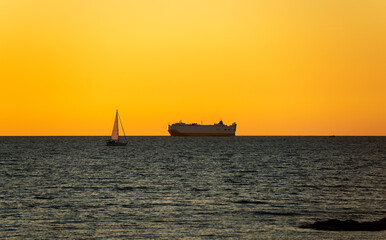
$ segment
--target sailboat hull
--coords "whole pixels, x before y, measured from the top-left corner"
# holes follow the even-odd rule
[[[109,141],[106,142],[106,145],[109,146],[126,146],[127,144],[127,142],[118,142],[109,140]]]

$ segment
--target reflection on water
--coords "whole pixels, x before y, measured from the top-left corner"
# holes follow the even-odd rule
[[[379,220],[386,215],[386,137],[242,137],[218,138],[130,137],[128,147],[106,147],[104,137],[0,137],[0,222],[0,238],[180,238],[184,237],[201,238],[321,239],[381,239],[386,237],[385,232],[324,232],[298,228],[300,224],[329,219]]]

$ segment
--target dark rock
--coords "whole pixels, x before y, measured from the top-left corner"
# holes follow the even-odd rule
[[[301,225],[300,228],[309,228],[318,230],[335,231],[377,231],[386,230],[386,218],[382,218],[382,219],[378,221],[368,222],[359,222],[352,220],[341,221],[336,219],[324,221],[318,221],[313,224],[311,224]]]

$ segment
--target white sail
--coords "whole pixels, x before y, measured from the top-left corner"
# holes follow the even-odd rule
[[[118,118],[118,109],[116,112],[116,115],[113,129],[111,139],[112,140],[118,141],[119,137],[119,133]]]

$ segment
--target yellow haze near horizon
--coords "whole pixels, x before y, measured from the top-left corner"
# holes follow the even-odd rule
[[[386,0],[343,0],[339,1],[319,0],[277,0],[267,1],[185,0],[98,1],[88,0],[16,0],[10,1],[0,0],[0,135],[107,135],[111,133],[115,109],[119,109],[127,135],[167,135],[167,123],[176,121],[213,123],[222,119],[226,124],[238,123],[237,135],[386,135]]]

